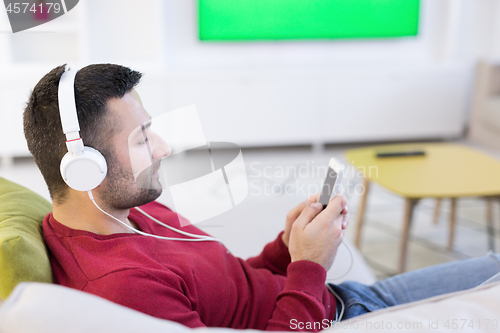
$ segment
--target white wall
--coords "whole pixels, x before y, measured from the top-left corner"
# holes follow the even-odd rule
[[[474,27],[473,36],[482,32],[482,24],[489,27],[493,23],[475,21],[468,16],[490,15],[486,9],[495,4],[490,1],[480,1],[472,6],[461,0],[422,0],[419,35],[415,37],[381,40],[327,41],[276,41],[231,43],[223,42],[199,42],[197,35],[196,0],[183,1],[168,1],[164,2],[165,32],[165,69],[170,75],[165,86],[169,99],[164,102],[167,110],[195,103],[206,126],[207,137],[214,140],[231,140],[242,145],[263,145],[332,142],[442,138],[461,137],[466,122],[474,63],[477,53],[462,57],[460,47],[469,48],[475,39],[462,41],[460,37],[461,29]],[[480,44],[472,44],[475,53],[484,52]]]
[[[421,7],[419,33],[417,37],[400,38],[383,40],[287,41],[275,41],[230,43],[220,42],[199,42],[197,35],[197,27],[196,0],[164,1],[163,7],[165,30],[165,46],[166,66],[169,71],[194,71],[215,69],[219,70],[277,68],[312,66],[320,67],[327,66],[405,65],[451,61],[475,61],[475,57],[492,52],[487,46],[499,48],[498,43],[494,43],[494,29],[498,30],[500,16],[498,0],[421,0]]]
[[[456,41],[451,53],[450,60],[465,62],[473,62],[479,59],[500,59],[500,1],[494,0],[464,1],[462,0],[457,2],[458,16],[459,23],[453,33]]]
[[[500,27],[500,3],[499,1],[495,1],[492,13],[495,13],[491,16],[493,16],[493,24],[492,31],[491,44],[492,46],[490,51],[490,55],[492,58],[497,60],[500,59],[500,41]]]
[[[162,62],[162,44],[163,35],[161,2],[154,0],[86,0],[86,6],[82,9],[86,10],[86,32],[89,62],[106,62],[112,60],[121,63],[154,62],[152,63]]]
[[[29,91],[41,75],[62,62],[69,61],[79,66],[96,62],[115,62],[131,66],[147,73],[140,89],[144,102],[153,115],[189,104],[197,104],[208,139],[233,141],[242,145],[262,145],[379,140],[390,140],[456,137],[461,134],[466,123],[474,63],[481,58],[500,58],[500,0],[422,0],[420,31],[417,37],[388,40],[350,41],[282,41],[229,43],[201,42],[197,39],[195,0],[88,0],[80,2],[68,15],[23,34],[0,34],[0,127],[0,154],[26,155],[21,123],[22,105]],[[0,30],[7,28],[6,13],[0,10]]]

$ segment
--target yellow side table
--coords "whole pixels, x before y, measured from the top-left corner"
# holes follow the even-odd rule
[[[406,258],[408,237],[414,208],[419,199],[429,197],[438,199],[438,210],[441,198],[451,198],[451,209],[448,247],[452,248],[454,240],[456,209],[456,199],[460,197],[481,196],[491,200],[500,196],[500,161],[474,149],[458,144],[437,143],[427,144],[410,144],[375,146],[350,150],[346,152],[347,159],[361,171],[365,174],[364,185],[365,190],[362,196],[359,212],[355,243],[359,248],[367,197],[371,180],[385,188],[405,198],[405,205],[403,225],[400,247],[399,272],[404,272],[406,267]],[[388,157],[382,158],[377,157],[377,153],[382,152],[409,151],[407,150],[421,150],[425,152],[425,156]],[[492,217],[488,216],[488,224],[492,228]]]

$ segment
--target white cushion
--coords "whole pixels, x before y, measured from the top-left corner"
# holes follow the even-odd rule
[[[123,333],[152,332],[166,332],[173,333],[185,331],[189,329],[181,324],[165,320],[158,319],[119,305],[99,297],[86,293],[54,284],[32,283],[20,283],[13,291],[0,310],[0,333],[91,333],[98,333],[119,332]]]

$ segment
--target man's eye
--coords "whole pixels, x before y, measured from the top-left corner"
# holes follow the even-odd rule
[[[147,138],[143,140],[139,142],[138,141],[138,145],[142,145],[147,144],[145,143],[149,140]]]

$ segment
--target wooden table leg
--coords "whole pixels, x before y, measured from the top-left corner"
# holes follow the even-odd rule
[[[360,206],[358,211],[357,222],[355,241],[356,248],[360,248],[360,245],[361,233],[364,221],[364,217],[367,200],[368,193],[369,189],[369,182],[368,178],[365,178],[364,181],[363,185],[364,191],[361,198]]]
[[[488,242],[488,249],[494,252],[495,245],[493,219],[493,198],[491,197],[486,197],[486,220],[487,224]]]
[[[442,202],[442,198],[436,198],[436,204],[433,219],[433,223],[434,225],[438,224],[439,220],[440,213],[441,209]]]
[[[409,234],[412,221],[413,214],[414,208],[419,199],[406,198],[405,201],[404,217],[403,226],[400,243],[400,254],[398,271],[401,273],[405,272],[406,268],[406,261],[408,242]]]
[[[453,247],[454,243],[455,230],[456,220],[456,198],[451,198],[450,214],[449,227],[448,248],[450,251]]]

